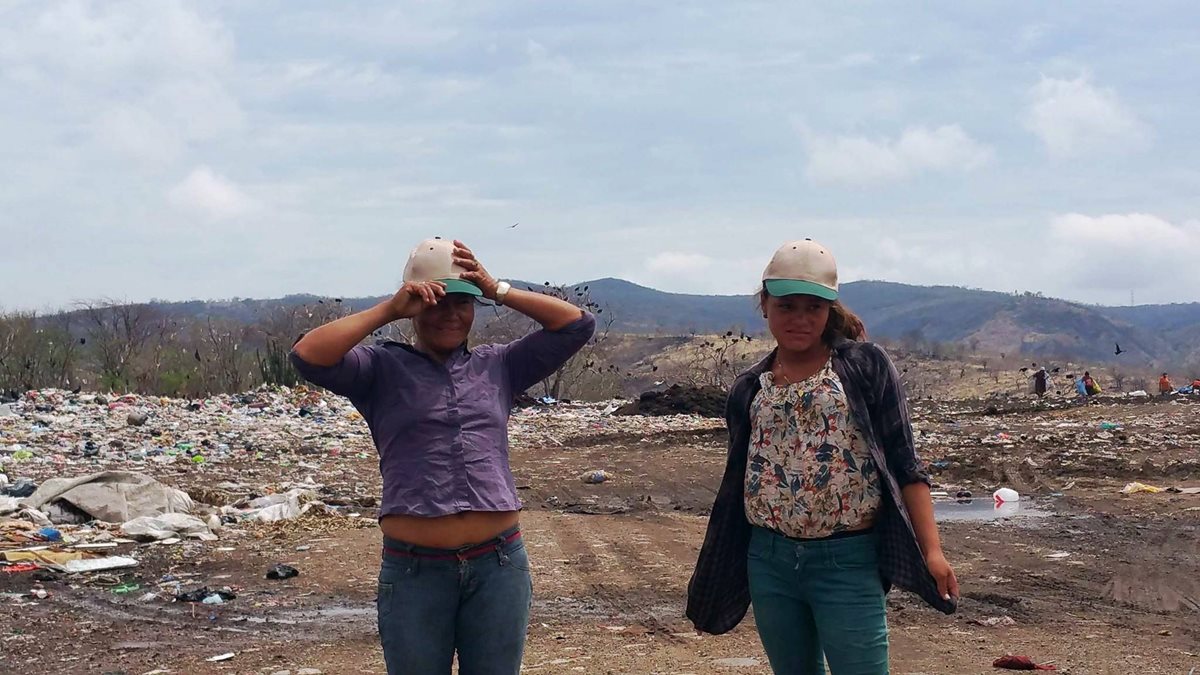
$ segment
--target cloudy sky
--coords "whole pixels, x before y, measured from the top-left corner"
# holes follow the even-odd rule
[[[496,275],[565,283],[610,275],[677,292],[750,292],[773,249],[787,239],[813,237],[834,249],[844,278],[1021,290],[1108,304],[1200,301],[1200,18],[1191,2],[945,2],[920,13],[898,3],[690,2],[307,2],[299,1],[0,2],[0,307],[45,309],[100,296],[137,300],[276,296],[296,292],[356,295],[382,293],[396,286],[408,250],[422,237],[437,235],[466,239]]]

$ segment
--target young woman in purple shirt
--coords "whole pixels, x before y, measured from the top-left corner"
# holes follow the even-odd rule
[[[507,421],[514,397],[556,371],[588,342],[595,330],[595,318],[566,301],[496,282],[463,243],[431,239],[414,248],[405,270],[403,287],[389,301],[315,329],[295,344],[291,359],[306,380],[349,398],[367,422],[380,456],[383,491],[380,513],[383,547],[377,604],[381,640],[389,674],[448,675],[456,651],[461,674],[516,674],[520,670],[532,595],[529,563],[519,528],[520,503],[508,460]],[[506,306],[540,323],[543,328],[509,344],[470,346],[468,340],[479,296]],[[412,319],[417,338],[412,345],[389,342],[369,346],[359,345],[373,332],[398,319]]]

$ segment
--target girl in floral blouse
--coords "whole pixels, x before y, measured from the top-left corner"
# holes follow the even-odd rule
[[[823,673],[826,661],[834,674],[874,675],[888,673],[888,644],[884,596],[892,584],[913,590],[941,611],[954,612],[958,591],[956,576],[943,554],[934,518],[928,478],[915,455],[905,400],[896,370],[881,348],[866,342],[862,323],[838,301],[837,265],[828,250],[810,239],[781,246],[764,273],[759,302],[779,348],[735,382],[726,412],[731,437],[728,463],[689,591],[688,615],[702,632],[723,633],[735,627],[752,603],[760,636],[774,672],[790,674]]]

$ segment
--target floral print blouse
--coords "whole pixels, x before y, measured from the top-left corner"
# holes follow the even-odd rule
[[[830,361],[816,374],[802,382],[776,387],[773,372],[767,371],[760,376],[762,387],[751,405],[751,435],[745,485],[745,509],[748,522],[794,538],[820,538],[873,526],[882,498],[880,475],[862,433],[851,417],[843,386]]]

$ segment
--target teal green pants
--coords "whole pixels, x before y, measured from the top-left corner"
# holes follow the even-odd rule
[[[885,597],[879,572],[876,534],[864,534],[840,538],[809,541],[793,540],[763,528],[755,527],[747,556],[751,599],[758,632],[774,673],[782,675],[820,675],[824,673],[823,654],[833,675],[886,675],[888,671],[888,644]]]

